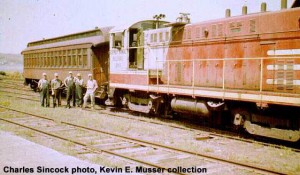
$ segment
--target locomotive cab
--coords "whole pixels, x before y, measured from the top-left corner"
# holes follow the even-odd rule
[[[141,21],[131,24],[114,27],[110,32],[110,90],[108,95],[110,99],[105,103],[108,105],[114,105],[119,98],[115,99],[117,93],[121,91],[126,91],[129,89],[127,88],[134,89],[139,86],[141,88],[137,90],[145,91],[145,86],[156,83],[158,81],[162,81],[156,75],[157,71],[161,74],[163,67],[163,62],[165,59],[170,38],[170,27],[164,27],[169,22],[153,20],[144,20],[146,21]],[[136,99],[128,104],[143,104],[139,106],[148,106],[149,102],[148,97],[144,98],[130,98],[135,94],[126,92],[122,96],[123,101],[128,101],[128,99]],[[140,110],[138,106],[131,108],[138,111],[149,111],[144,109]],[[148,94],[144,92],[140,94]],[[119,91],[115,92],[115,90]]]

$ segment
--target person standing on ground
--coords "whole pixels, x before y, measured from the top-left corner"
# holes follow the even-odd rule
[[[49,107],[50,106],[49,91],[49,87],[50,85],[48,80],[47,79],[47,74],[45,73],[43,73],[43,78],[39,80],[38,85],[38,87],[40,91],[40,98],[41,106],[44,107],[44,102],[46,99],[46,107]]]
[[[78,107],[82,107],[83,101],[83,87],[84,81],[81,77],[81,75],[82,74],[78,73],[76,78],[75,79],[76,98],[76,103]]]
[[[61,106],[61,92],[62,82],[58,77],[58,73],[55,73],[54,76],[56,78],[52,79],[51,83],[51,87],[53,99],[53,108],[57,107],[56,106],[57,103],[58,104],[58,106]],[[56,103],[56,100],[58,102]]]
[[[66,79],[64,81],[64,85],[66,86],[67,90],[67,104],[66,108],[71,108],[70,103],[72,97],[73,105],[74,108],[75,106],[75,79],[74,79],[72,71],[70,71],[69,74],[68,78],[67,76]]]
[[[84,101],[83,108],[85,108],[86,107],[88,98],[90,97],[91,101],[91,109],[94,109],[95,101],[95,92],[98,87],[98,85],[96,81],[95,79],[94,81],[92,74],[89,74],[88,77],[89,78],[86,84],[87,89],[86,93],[84,97]]]

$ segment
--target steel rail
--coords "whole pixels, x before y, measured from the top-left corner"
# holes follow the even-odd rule
[[[29,91],[33,91],[29,89],[25,89],[25,87],[21,88],[16,87],[12,85],[7,85],[1,84],[0,87],[3,88],[12,88],[18,90]]]
[[[30,96],[35,97],[40,97],[37,95],[30,95],[25,93],[15,92],[8,91],[4,90],[0,90],[0,92],[9,93],[17,94],[22,95]]]
[[[143,164],[148,166],[165,169],[167,169],[170,167],[165,167],[155,164],[141,160],[133,158],[132,157],[116,153],[113,152],[108,150],[98,148],[91,145],[86,144],[69,138],[60,136],[59,135],[48,132],[28,126],[4,118],[0,117],[0,120],[13,124],[29,129],[46,135],[60,139],[66,141],[82,146],[87,148],[94,152],[103,152],[111,155],[120,157],[126,159]],[[41,118],[55,122],[55,121],[46,117],[39,116],[38,118]],[[82,129],[86,129],[92,131],[94,131],[85,127],[85,128],[74,125],[75,126]],[[25,113],[23,114],[31,115],[37,117],[37,115],[33,115],[29,113]],[[24,113],[17,110],[11,110],[13,111],[21,113]],[[184,173],[172,173],[175,174],[185,175]],[[67,125],[69,125],[64,122],[60,122],[63,124]],[[3,106],[0,107],[3,108]]]
[[[121,114],[111,112],[107,111],[103,111],[103,109],[90,110],[88,109],[82,109],[84,110],[92,112],[97,112],[95,113],[103,114],[115,117],[124,118],[137,121],[154,124],[158,125],[171,127],[173,128],[180,129],[197,133],[199,132],[199,129],[189,128],[184,127],[182,126],[178,126],[170,124],[167,124],[155,121],[150,121],[146,119],[132,117]],[[272,147],[280,149],[282,149],[286,148],[285,146],[274,144],[262,142],[254,141],[256,140],[247,139],[236,136],[230,136],[230,134],[236,134],[226,131],[222,131],[223,134],[213,133],[209,133],[209,136],[213,136],[235,140],[240,141],[247,143],[254,143],[259,144],[265,146]],[[13,97],[25,100],[34,101],[40,102],[39,101],[37,98],[36,100],[27,98],[14,96],[10,95],[6,95],[6,96]],[[206,133],[207,132],[214,132],[212,128],[201,126],[201,129],[204,129]],[[292,148],[288,148],[295,152],[300,152],[300,149]],[[167,120],[171,120],[169,119],[164,119]],[[215,132],[218,132],[219,131],[215,131]],[[1,89],[0,91],[1,93]]]
[[[179,152],[203,158],[209,159],[214,161],[218,161],[226,164],[238,166],[242,168],[247,169],[259,171],[264,173],[279,174],[288,174],[283,172],[279,172],[275,170],[268,169],[260,166],[256,166],[231,160],[228,160],[224,159],[214,156],[205,154],[181,149],[170,146],[160,144],[147,141],[139,139],[133,138],[119,134],[113,133],[106,131],[92,128],[83,126],[68,122],[64,121],[60,121],[60,123],[67,125],[76,127],[105,134],[123,139],[136,142],[140,144],[145,144],[149,146],[166,149],[173,151]],[[0,105],[0,108],[2,108],[13,111],[33,116],[38,118],[42,118],[48,120],[53,121],[55,120],[48,117],[47,117],[15,109],[7,107]],[[0,120],[5,120],[7,119],[0,118]]]

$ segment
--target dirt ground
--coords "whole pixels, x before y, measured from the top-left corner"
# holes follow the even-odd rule
[[[300,174],[300,153],[295,152],[288,148],[281,149],[254,143],[248,143],[227,138],[215,137],[208,139],[198,140],[196,137],[208,135],[209,133],[202,131],[196,132],[164,126],[146,122],[141,122],[129,119],[100,114],[96,111],[87,111],[76,108],[67,109],[62,107],[58,108],[42,108],[38,102],[13,99],[5,96],[1,91],[0,96],[0,105],[4,105],[25,111],[42,115],[45,115],[59,121],[61,120],[75,123],[89,127],[108,131],[109,132],[120,133],[126,136],[133,137],[153,142],[160,143],[170,146],[180,148],[191,151],[196,151],[203,154],[221,157],[230,160],[236,160],[244,163],[273,169],[279,172],[283,172],[289,174]],[[9,112],[2,111],[0,116],[10,116]],[[1,130],[9,130],[5,125],[1,124]],[[144,120],[160,122],[156,119],[149,118]],[[48,147],[52,147],[50,143]]]

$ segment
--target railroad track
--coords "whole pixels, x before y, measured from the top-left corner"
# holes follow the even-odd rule
[[[19,95],[23,95],[33,97],[39,97],[39,95],[35,94],[37,95],[32,94],[17,92],[9,90],[2,90],[1,88],[0,92],[6,93],[10,93]],[[17,96],[12,96],[10,97],[14,97],[19,98]],[[5,95],[8,96],[10,95]],[[29,98],[28,100],[30,100]]]
[[[94,152],[102,152],[135,162],[140,165],[141,164],[145,166],[164,169],[180,167],[182,165],[186,165],[186,168],[196,167],[195,169],[203,171],[205,167],[208,172],[214,172],[220,174],[225,174],[230,172],[235,174],[234,172],[253,174],[261,173],[264,174],[286,174],[283,172],[278,172],[271,169],[266,169],[266,168],[224,159],[217,157],[172,147],[161,144],[155,143],[122,135],[88,127],[64,121],[56,121],[51,118],[7,107],[0,105],[0,108],[2,108],[10,111],[16,113],[16,115],[7,117],[0,117],[0,120],[32,130],[61,140],[68,141],[74,144],[85,147]],[[190,173],[178,172],[174,174],[188,174]]]
[[[33,91],[25,87],[22,88],[16,87],[12,85],[0,85],[0,88],[9,88],[18,90],[27,91]]]
[[[174,120],[170,119],[162,119],[163,121],[148,120],[150,118],[131,116],[120,113],[112,112],[108,110],[105,110],[105,106],[100,106],[98,106],[102,109],[91,110],[86,108],[85,110],[102,114],[108,115],[113,117],[124,118],[140,122],[144,122],[159,125],[161,125],[173,128],[180,129],[197,133],[200,135],[199,131],[204,132],[202,131],[207,132],[206,137],[219,137],[231,139],[249,143],[253,143],[261,145],[266,146],[282,149],[285,149],[287,146],[285,145],[280,145],[272,143],[257,141],[251,138],[248,138],[242,137],[238,134],[227,131],[222,131],[208,127],[202,126],[196,126],[191,124],[187,127],[178,125],[170,122],[174,122]],[[0,90],[0,92],[5,92],[6,94],[5,95],[9,97],[18,98],[23,100],[34,101],[39,102],[39,99],[34,99],[40,97],[37,95],[33,95],[22,93],[8,91]],[[297,146],[288,146],[291,150],[292,151],[296,152],[300,152],[300,148],[299,150]],[[118,112],[125,112],[129,114],[133,112],[121,109],[114,109]],[[10,93],[22,95],[29,96],[29,98],[12,95],[8,95],[7,93]]]
[[[227,131],[222,131],[218,130],[208,127],[201,126],[189,125],[189,127],[182,126],[171,123],[169,123],[174,121],[170,119],[162,119],[165,121],[161,122],[161,121],[150,120],[147,118],[141,117],[129,116],[125,114],[120,113],[112,112],[108,110],[105,110],[105,106],[100,106],[101,109],[92,110],[88,109],[83,109],[85,110],[102,114],[108,115],[114,117],[124,118],[136,121],[149,123],[159,125],[161,125],[173,128],[180,129],[193,132],[202,135],[204,135],[198,131],[204,132],[202,131],[207,132],[206,136],[204,137],[215,137],[226,138],[234,140],[236,140],[249,143],[253,143],[261,145],[266,146],[282,149],[286,149],[286,145],[280,145],[272,143],[264,142],[260,141],[256,141],[253,139],[249,139],[242,137],[238,134]],[[21,99],[26,100],[39,102],[39,99],[35,99],[35,97],[40,97],[37,95],[33,95],[26,93],[12,92],[10,91],[0,90],[0,92],[10,93],[28,96],[32,97],[30,98],[22,97],[18,96],[5,94],[7,96]],[[295,152],[300,152],[300,149],[296,148],[293,146],[288,148]],[[132,111],[131,111],[116,109],[117,112],[121,112],[132,113]],[[201,136],[198,138],[202,139]]]

